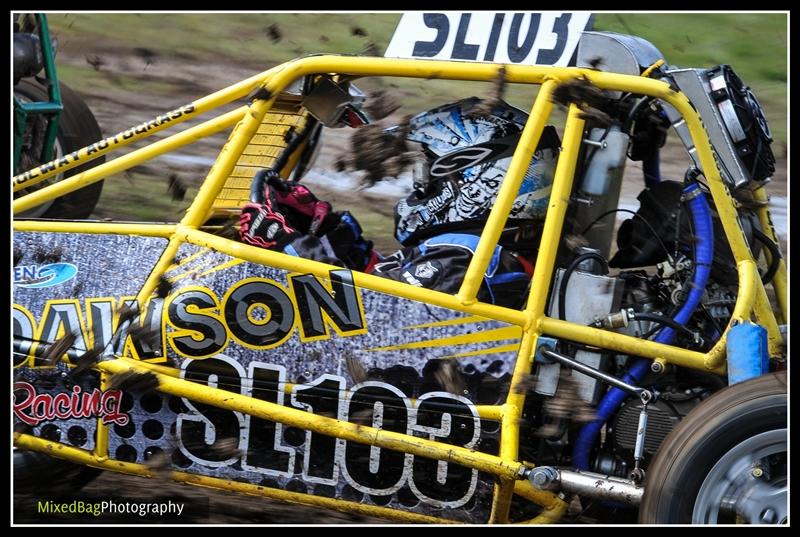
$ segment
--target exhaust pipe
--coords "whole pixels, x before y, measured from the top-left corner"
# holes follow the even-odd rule
[[[527,477],[534,487],[542,490],[566,492],[589,498],[617,501],[636,506],[640,504],[645,488],[636,485],[634,481],[590,472],[568,470],[547,466],[530,469]]]

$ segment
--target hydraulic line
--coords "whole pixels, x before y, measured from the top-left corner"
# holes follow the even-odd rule
[[[714,250],[713,224],[710,209],[702,191],[697,182],[691,182],[683,190],[683,199],[687,200],[693,223],[696,236],[694,270],[689,292],[685,301],[672,320],[684,326],[690,319],[700,302],[709,278]],[[580,470],[588,470],[590,452],[602,427],[617,410],[628,394],[617,388],[610,388],[597,407],[597,418],[587,424],[580,430],[573,449],[573,465]],[[625,383],[637,385],[649,370],[651,361],[646,359],[637,359],[622,379]],[[676,330],[668,326],[660,331],[654,339],[659,343],[669,344],[675,339]]]

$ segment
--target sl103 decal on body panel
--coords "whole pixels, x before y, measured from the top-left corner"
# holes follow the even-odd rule
[[[166,276],[172,287],[166,297],[150,301],[125,342],[123,353],[136,359],[176,365],[184,379],[325,416],[497,454],[499,423],[479,418],[476,405],[502,404],[506,397],[521,332],[517,327],[355,287],[349,270],[332,269],[327,279],[244,262],[204,248],[183,244]],[[109,421],[109,456],[140,464],[161,451],[167,454],[177,470],[474,522],[487,520],[493,485],[492,477],[457,465],[334,438],[157,392],[141,394],[123,393],[118,411],[130,420]],[[41,289],[15,288],[14,320],[16,374],[41,392],[40,380],[53,377],[54,368],[32,367],[37,342],[52,341],[71,331],[77,337],[66,357],[73,363],[86,350],[109,342],[118,326],[120,306],[131,304],[138,287],[150,272],[167,241],[160,239],[94,235],[17,233],[18,243],[60,250],[63,260],[78,267],[74,283]],[[33,434],[56,436],[69,444],[69,430],[79,427],[90,441],[80,446],[90,450],[97,417],[61,420],[57,417],[32,426]],[[68,386],[55,383],[48,394],[69,393]],[[98,385],[94,373],[83,389],[88,394]],[[69,370],[63,362],[54,371]]]

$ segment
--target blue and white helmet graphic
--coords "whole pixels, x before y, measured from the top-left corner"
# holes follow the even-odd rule
[[[468,113],[480,101],[476,96],[424,112],[411,119],[407,140],[421,144],[429,161],[427,176],[416,186],[417,190],[406,198],[399,201],[395,208],[395,236],[404,245],[412,245],[422,238],[435,233],[481,226],[494,203],[528,116],[523,111],[502,102],[493,109],[491,115],[472,116]],[[541,220],[546,213],[560,141],[554,127],[548,126],[544,131],[540,142],[527,170],[517,197],[514,202],[509,217],[510,222]]]

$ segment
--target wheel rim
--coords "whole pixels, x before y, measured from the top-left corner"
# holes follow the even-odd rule
[[[692,521],[696,524],[714,524],[719,522],[719,518],[732,518],[736,521],[753,524],[767,524],[786,523],[788,514],[788,494],[785,456],[787,451],[787,429],[778,429],[759,434],[745,440],[723,455],[708,474],[700,488],[694,507]]]

